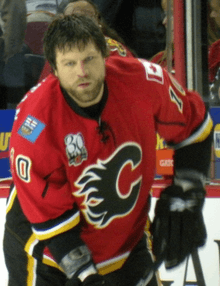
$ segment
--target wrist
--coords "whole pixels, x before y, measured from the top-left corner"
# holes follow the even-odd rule
[[[175,172],[175,176],[173,181],[175,185],[180,186],[183,190],[184,192],[194,188],[205,188],[206,181],[206,177],[201,173],[197,171],[193,170],[179,170]]]
[[[86,245],[82,245],[72,250],[67,254],[63,257],[59,265],[62,268],[66,275],[68,279],[75,278],[79,278],[80,281],[84,281],[87,277],[93,274],[97,274],[97,271],[94,264],[93,264],[90,252]]]

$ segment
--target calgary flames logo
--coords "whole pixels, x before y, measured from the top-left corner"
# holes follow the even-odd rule
[[[136,143],[127,143],[129,144],[123,145],[114,152],[111,157],[104,161],[98,160],[97,164],[91,166],[86,169],[85,170],[76,183],[76,185],[80,190],[73,194],[79,197],[84,195],[83,207],[84,207],[83,211],[86,218],[89,223],[95,225],[96,228],[104,228],[114,219],[128,215],[135,207],[139,194],[142,178],[138,167],[141,161],[141,149]]]

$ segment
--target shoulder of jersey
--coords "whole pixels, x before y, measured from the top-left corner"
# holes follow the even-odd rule
[[[139,62],[138,58],[132,57],[115,57],[109,56],[106,60],[106,66],[107,70],[110,69],[114,69],[122,72],[129,73],[129,72],[134,73],[134,71],[140,70],[142,69],[140,61]]]
[[[31,106],[35,106],[39,104],[42,106],[48,101],[49,101],[53,100],[51,98],[57,89],[59,85],[59,83],[57,79],[54,75],[50,74],[50,75],[35,86],[30,89],[24,97],[22,101],[21,102],[22,105],[29,105],[31,109]]]
[[[17,107],[16,112],[14,124],[13,126],[16,136],[17,137],[25,139],[23,142],[29,142],[36,143],[37,139],[40,138],[42,133],[46,126],[51,126],[50,122],[56,127],[55,120],[57,116],[57,112],[56,107],[60,107],[59,96],[56,97],[58,80],[55,77],[51,75],[30,90],[23,99]]]
[[[15,116],[17,123],[25,119],[23,118],[29,115],[34,116],[39,116],[37,117],[42,118],[43,114],[47,116],[51,116],[51,112],[55,112],[56,106],[60,106],[59,99],[60,98],[56,95],[59,90],[58,87],[59,87],[59,83],[55,76],[51,75],[49,75],[46,79],[41,82],[28,91],[17,107],[16,112],[16,118]]]

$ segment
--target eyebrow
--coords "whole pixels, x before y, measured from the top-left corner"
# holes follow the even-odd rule
[[[71,62],[76,63],[76,61],[71,59],[65,59],[61,60],[61,63],[67,62]]]
[[[95,53],[92,51],[81,60],[83,61],[87,58],[92,56],[95,57]],[[76,61],[70,58],[65,58],[67,59],[62,59],[61,62],[62,63],[70,61],[74,63],[76,63]]]

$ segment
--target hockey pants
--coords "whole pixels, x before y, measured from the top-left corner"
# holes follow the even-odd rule
[[[6,265],[9,275],[9,279],[8,286],[64,286],[66,281],[66,276],[59,269],[43,264],[41,261],[30,256],[25,252],[22,245],[13,234],[6,229],[4,236],[4,253]],[[147,265],[152,265],[152,261],[151,256],[146,246],[146,238],[144,237],[138,244],[132,252],[122,268],[109,274],[105,275],[105,278],[108,286],[135,286],[142,277]],[[160,285],[157,281],[156,275],[154,276],[147,286],[156,286]]]

